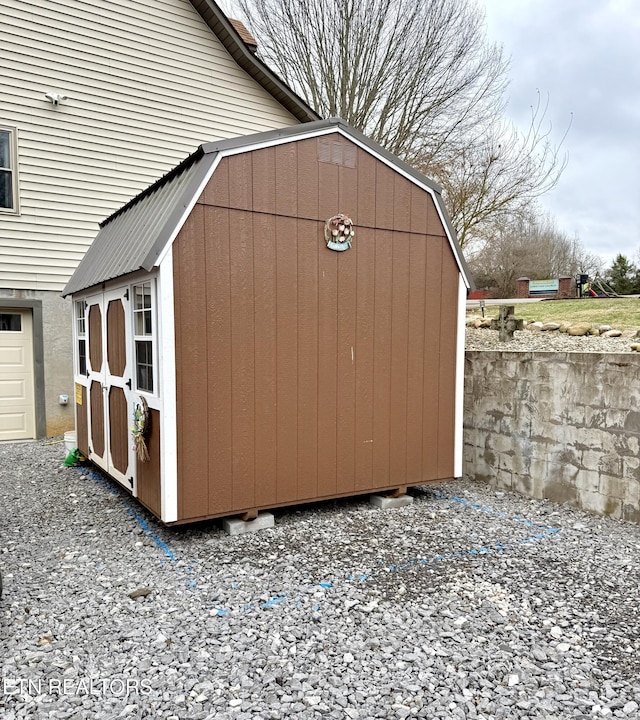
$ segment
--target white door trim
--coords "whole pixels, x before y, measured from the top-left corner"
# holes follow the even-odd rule
[[[132,450],[130,439],[127,437],[127,468],[124,474],[114,466],[111,452],[111,422],[109,406],[109,395],[111,387],[117,387],[123,390],[127,407],[127,436],[129,433],[128,427],[132,413],[132,392],[126,381],[132,382],[132,345],[130,315],[130,294],[128,286],[123,287],[103,292],[103,319],[104,323],[103,336],[104,375],[105,429],[106,456],[109,474],[130,490],[134,491],[135,483],[135,454]],[[120,301],[123,307],[124,317],[125,347],[125,368],[122,376],[113,375],[110,371],[108,360],[108,348],[107,335],[108,331],[107,320],[109,304],[113,301]],[[133,477],[133,484],[128,480]]]

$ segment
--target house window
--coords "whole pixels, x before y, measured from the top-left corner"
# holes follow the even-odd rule
[[[134,340],[135,350],[136,378],[136,389],[143,391],[154,393],[154,330],[152,285],[150,281],[133,287]]]
[[[15,131],[0,127],[0,212],[17,212],[17,173]]]
[[[86,336],[86,302],[83,300],[75,302],[76,316],[77,344],[78,356],[78,374],[87,376]]]

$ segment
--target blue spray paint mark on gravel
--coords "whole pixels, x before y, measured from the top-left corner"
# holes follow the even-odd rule
[[[116,496],[120,496],[120,491],[113,486],[111,482],[107,480],[96,472],[90,471],[83,468],[78,468],[80,474],[93,480],[98,484],[102,486],[110,494]]]
[[[151,538],[157,547],[161,549],[167,558],[172,562],[177,562],[177,559],[175,555],[168,546],[149,526],[146,520],[135,511],[132,507],[128,507],[128,512],[131,517],[133,517],[143,530],[146,535]]]
[[[468,508],[501,518],[519,525],[540,530],[514,543],[505,543],[497,542],[489,546],[484,545],[478,548],[474,548],[436,555],[430,558],[416,558],[397,565],[392,564],[368,573],[351,573],[343,578],[341,582],[366,582],[385,573],[400,572],[411,567],[423,566],[440,562],[492,554],[511,549],[520,544],[526,544],[544,539],[560,532],[560,528],[548,526],[518,517],[510,517],[505,513],[478,503],[473,503],[463,498],[450,496],[439,491],[429,491],[436,499],[451,501]],[[323,590],[337,589],[337,581],[324,581],[299,589],[290,595],[280,593],[261,603],[252,602],[243,607],[245,612],[261,609],[265,610],[273,608],[287,600],[295,601],[295,606],[300,608],[303,600],[312,596]],[[237,610],[219,608],[216,614],[221,616]],[[318,613],[319,605],[313,604],[313,611]],[[236,588],[238,583],[232,583]],[[379,565],[384,562],[379,560]]]
[[[473,510],[502,518],[506,521],[530,528],[536,528],[538,532],[521,539],[516,543],[501,543],[497,542],[490,546],[485,546],[436,555],[431,558],[416,558],[397,565],[393,564],[368,573],[351,573],[343,578],[341,582],[366,582],[386,572],[401,572],[407,568],[499,552],[513,548],[517,544],[526,544],[544,539],[560,532],[559,528],[552,527],[515,516],[510,518],[505,512],[456,496],[451,496],[441,491],[430,489],[423,493],[439,500],[450,501]],[[337,589],[335,581],[325,580],[294,592],[291,596],[284,593],[279,593],[262,602],[252,602],[245,605],[243,609],[246,613],[258,609],[267,610],[273,608],[289,600],[295,601],[297,607],[302,606],[302,600],[322,591]],[[177,563],[177,558],[171,549],[155,532],[129,501],[125,499],[125,505],[130,516],[139,524],[143,531],[163,553],[170,563]],[[121,495],[120,490],[114,487],[112,483],[97,473],[79,467],[81,474],[93,480],[113,495]],[[237,610],[221,607],[213,608],[214,615],[224,617]],[[197,589],[197,582],[191,577],[188,581],[188,589]],[[232,589],[238,589],[238,582],[232,582]],[[313,608],[314,612],[318,612],[319,606],[314,603]],[[193,568],[189,567],[186,572],[193,573]],[[184,568],[177,568],[182,573]]]
[[[128,513],[140,526],[146,535],[151,538],[157,547],[160,548],[168,559],[173,562],[177,562],[177,558],[165,542],[157,535],[144,518],[140,515],[129,501],[125,499],[125,505]],[[84,469],[80,469],[81,474],[88,477],[107,489],[113,495],[120,495],[120,491],[98,473]]]
[[[129,516],[132,517],[141,528],[146,536],[150,538],[154,543],[162,552],[166,559],[171,563],[177,563],[178,559],[171,549],[152,528],[147,521],[127,498],[122,498]],[[113,485],[112,481],[108,480],[99,473],[83,468],[78,468],[79,472],[84,476],[92,480],[108,491],[110,495],[122,496],[121,491]],[[187,580],[187,588],[192,589],[197,588],[197,583],[195,579],[191,578]],[[190,574],[194,572],[192,567],[188,567],[186,572]],[[178,572],[184,572],[184,568],[178,567]],[[161,565],[165,562],[161,560]]]
[[[282,602],[287,598],[287,594],[279,594],[271,598],[261,605],[262,608],[265,609],[273,606]]]

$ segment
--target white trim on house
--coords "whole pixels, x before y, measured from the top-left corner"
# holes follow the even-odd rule
[[[18,146],[18,129],[14,126],[0,124],[0,132],[8,133],[9,139],[9,161],[8,166],[2,166],[0,169],[4,172],[9,172],[11,180],[11,200],[12,204],[11,207],[4,207],[0,206],[0,214],[9,215],[20,215],[19,169]]]
[[[157,330],[158,326],[156,289],[154,280],[150,278],[132,284],[130,295],[132,327],[132,345],[130,357],[132,364],[131,370],[133,387],[139,395],[158,395],[158,345]],[[150,343],[151,351],[151,361],[145,363],[139,362],[138,351],[138,343]],[[139,366],[151,367],[150,387],[140,387],[139,382]],[[137,308],[137,288],[142,288],[143,307]],[[149,308],[144,305],[145,291],[148,286]],[[151,330],[147,330],[145,319],[147,313],[149,314]],[[139,320],[140,318],[142,326],[140,333]]]
[[[101,303],[102,312],[103,362],[104,414],[105,446],[105,458],[107,465],[105,469],[110,476],[115,479],[124,487],[136,495],[135,462],[135,453],[132,449],[131,437],[128,430],[133,402],[132,392],[127,383],[127,378],[130,377],[132,364],[128,317],[131,311],[130,289],[126,284],[103,292]],[[120,390],[125,398],[126,404],[127,432],[126,436],[127,448],[127,465],[124,472],[117,468],[113,458],[112,423],[111,407],[109,397],[113,388]],[[109,331],[108,313],[111,302],[120,303],[124,318],[125,364],[122,374],[112,372],[110,364]]]
[[[82,298],[80,299],[75,299],[72,304],[73,318],[73,334],[74,340],[73,355],[74,381],[86,385],[87,375],[86,377],[88,350],[88,341],[86,305],[86,300]],[[80,365],[80,358],[79,345],[80,341],[84,341],[84,373]]]
[[[160,264],[157,287],[158,315],[162,320],[158,327],[159,372],[159,391],[161,399],[161,437],[162,441],[161,466],[161,519],[166,523],[176,522],[178,518],[177,406],[175,340],[175,321],[172,247],[170,243]]]
[[[464,374],[465,352],[465,329],[467,288],[461,273],[459,278],[456,338],[456,360],[454,434],[454,478],[462,477],[463,471],[463,425],[464,403]]]

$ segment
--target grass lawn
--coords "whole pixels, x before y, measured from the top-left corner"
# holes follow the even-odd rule
[[[528,321],[556,322],[587,323],[594,325],[609,325],[616,330],[640,329],[640,299],[630,298],[586,298],[584,299],[545,301],[515,304],[515,316]],[[485,311],[485,317],[497,317],[499,306],[486,306]],[[481,312],[479,308],[475,307],[467,310],[467,315],[479,316]]]

